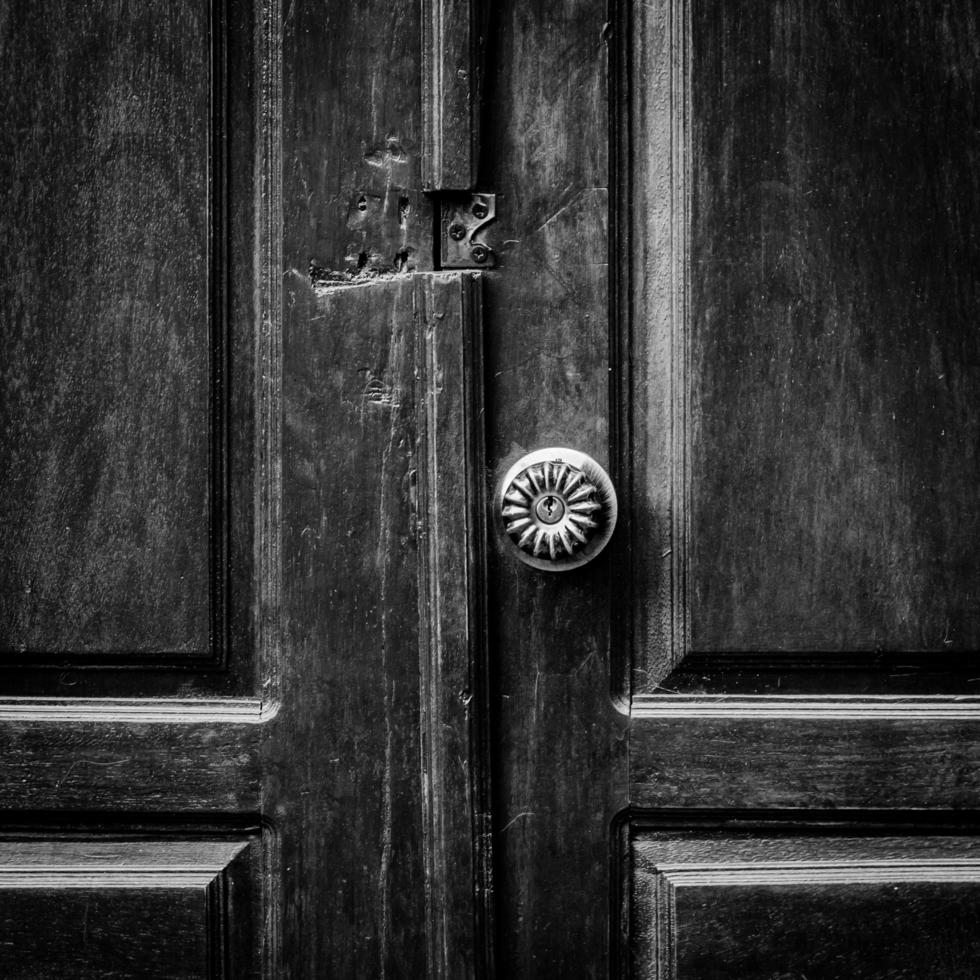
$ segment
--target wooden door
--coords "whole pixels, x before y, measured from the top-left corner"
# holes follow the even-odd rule
[[[631,393],[625,401],[632,491],[630,817],[622,832],[629,963],[637,977],[969,977],[977,972],[976,702],[980,569],[976,563],[980,350],[977,259],[980,39],[975,5],[692,2],[636,6],[629,66],[629,199],[642,220],[630,233],[635,260],[623,296],[630,309]]]
[[[498,967],[503,975],[688,978],[971,977],[978,972],[976,713],[978,622],[978,407],[977,254],[980,46],[974,4],[655,1],[613,4],[495,4],[480,188],[495,191],[500,265],[487,279],[488,451],[492,486],[525,450],[569,445],[608,463],[620,496],[620,523],[609,552],[579,571],[550,575],[522,567],[494,538],[490,556],[494,851]]]
[[[346,95],[340,53],[369,60],[411,50],[391,73],[386,113],[419,101],[421,32],[417,12],[368,49],[358,46],[358,19],[335,5],[284,6],[276,0],[15,2],[0,5],[2,350],[0,564],[0,977],[99,978],[467,976],[484,960],[486,849],[472,815],[487,812],[482,758],[469,752],[486,738],[463,690],[485,699],[480,677],[472,674],[483,515],[473,461],[482,459],[479,280],[467,272],[438,276],[402,242],[401,276],[381,275],[355,252],[351,265],[367,282],[327,291],[316,268],[319,193],[309,189],[352,168],[337,156],[366,133],[337,117]],[[392,137],[356,150],[368,175],[401,175],[407,151]],[[393,193],[393,226],[405,237],[427,217],[417,179],[414,190]],[[363,182],[347,200],[353,233],[379,210],[375,184]]]
[[[978,971],[978,475],[980,336],[976,330],[980,36],[973,4],[695,0],[360,4],[234,0],[9,3],[0,12],[2,98],[0,663],[0,975],[14,977],[862,977],[974,977]],[[518,563],[491,528],[496,484],[522,454],[547,445],[583,450],[608,468],[620,496],[620,523],[606,551],[583,568],[557,575]],[[467,256],[448,232],[454,215],[472,216],[475,191],[494,206]]]

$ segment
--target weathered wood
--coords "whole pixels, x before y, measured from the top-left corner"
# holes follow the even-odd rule
[[[140,887],[121,850],[85,911],[62,868],[42,889],[19,888],[8,928],[25,956],[44,957],[25,925],[52,912],[85,957],[118,924],[170,975],[251,975],[224,955],[260,951],[263,976],[608,976],[612,965],[708,976],[720,959],[743,975],[805,972],[802,933],[828,971],[859,973],[870,959],[929,976],[930,941],[952,952],[941,967],[955,976],[973,942],[975,814],[980,794],[975,672],[959,670],[975,646],[969,599],[977,574],[950,528],[974,529],[976,339],[967,328],[974,289],[976,23],[965,0],[928,19],[924,8],[668,0],[600,6],[580,0],[495,4],[479,177],[498,209],[487,235],[500,264],[480,279],[430,273],[434,246],[420,158],[451,130],[450,94],[434,86],[432,23],[449,18],[440,71],[448,72],[471,5],[396,6],[190,0],[148,13],[154,49],[125,6],[105,11],[108,37],[124,47],[65,82],[58,58],[77,64],[93,12],[70,37],[68,15],[32,19],[18,3],[2,29],[33,41],[45,92],[10,89],[16,126],[4,164],[36,165],[36,132],[62,125],[54,103],[118,109],[129,153],[157,130],[174,157],[145,188],[116,179],[109,202],[157,219],[75,248],[84,278],[38,283],[39,253],[7,243],[1,261],[35,278],[1,287],[52,332],[10,337],[7,376],[21,427],[0,419],[4,449],[54,445],[53,471],[73,478],[72,438],[94,460],[83,425],[25,427],[27,400],[51,411],[56,391],[106,415],[82,368],[112,381],[132,440],[124,472],[138,490],[144,467],[207,505],[166,539],[193,543],[197,572],[160,583],[159,608],[178,622],[193,602],[195,643],[216,669],[176,669],[169,645],[149,643],[128,669],[35,666],[0,671],[0,864],[9,841],[82,841],[69,860],[106,856],[120,834],[194,856],[199,845],[248,840],[245,890],[213,871],[188,905],[181,887]],[[611,465],[625,513],[615,539],[596,562],[559,578],[511,561],[491,538],[485,584],[482,498],[519,454],[546,445],[572,445]],[[33,248],[67,227],[58,208],[29,212],[51,180],[42,173],[11,212]],[[147,123],[109,81],[168,79],[147,103],[188,111]],[[860,943],[834,902],[880,926],[857,961],[830,950]],[[71,312],[95,296],[86,349],[50,301]],[[141,409],[153,401],[205,420],[214,452],[199,431]],[[51,160],[69,175],[98,155],[91,145],[70,154],[51,137]],[[106,306],[92,276],[129,255],[145,260],[138,274],[107,277]],[[84,561],[102,561],[100,529],[113,510],[96,504]],[[55,203],[103,216],[75,191],[51,191]],[[117,317],[126,296],[143,302],[130,336]],[[8,44],[0,68],[14,79],[26,61]],[[929,438],[947,420],[959,452]],[[114,444],[93,466],[116,465],[125,453]],[[826,547],[802,547],[807,518]],[[188,938],[184,949],[162,948],[171,928]],[[151,249],[169,228],[172,262]],[[821,468],[834,423],[841,449]],[[616,55],[610,96],[605,49],[612,38]],[[185,456],[163,467],[160,439]],[[951,632],[936,643],[934,624],[948,612]],[[210,17],[211,48],[192,32]],[[46,370],[63,358],[71,385]],[[137,630],[170,636],[151,616]],[[93,659],[115,648],[94,638]],[[775,536],[786,512],[789,545]]]
[[[256,724],[223,723],[220,714],[194,723],[142,723],[139,719],[78,721],[69,705],[58,717],[41,720],[2,721],[0,736],[3,764],[0,768],[0,798],[5,812],[74,810],[107,813],[258,812],[262,799],[259,746],[264,730]]]
[[[975,836],[807,836],[805,827],[774,837],[758,831],[754,836],[642,831],[633,836],[632,853],[636,875],[633,911],[635,938],[632,975],[639,977],[764,978],[787,975],[958,978],[973,977],[979,949],[975,925],[980,889],[980,847]]]
[[[5,486],[0,503],[0,633],[4,694],[73,696],[246,695],[256,686],[255,642],[266,645],[255,613],[255,592],[270,594],[268,550],[275,467],[263,464],[264,481],[257,481],[258,444],[275,446],[274,391],[258,397],[256,377],[274,387],[278,377],[271,329],[256,339],[254,321],[277,322],[255,274],[279,259],[280,222],[257,210],[256,174],[270,174],[269,145],[259,141],[280,109],[262,80],[275,53],[262,47],[252,5],[241,0],[128,8],[123,5],[81,11],[16,4],[8,11],[0,70],[10,95],[0,160],[4,172],[6,239],[0,300],[5,320],[0,441]],[[71,256],[71,272],[51,277],[49,255]],[[153,671],[111,670],[140,664]]]
[[[480,153],[481,99],[484,65],[486,20],[489,4],[484,0],[422,0],[422,111],[423,115],[422,186],[427,191],[460,190],[476,189]]]
[[[490,766],[486,596],[482,280],[478,273],[416,276],[416,395],[418,457],[420,666],[421,672],[423,779],[426,821],[428,977],[493,976]]]
[[[487,76],[482,185],[496,193],[497,220],[486,235],[498,255],[498,268],[488,275],[486,314],[489,460],[495,482],[524,452],[547,446],[567,446],[586,452],[605,465],[609,462],[608,183],[605,9],[600,4],[498,1],[493,8]],[[610,905],[609,820],[625,800],[624,749],[620,720],[610,701],[610,584],[614,545],[584,569],[556,576],[530,569],[494,546],[491,555],[490,595],[494,705],[494,837],[498,972],[507,978],[552,975],[607,976]]]
[[[301,4],[290,6],[283,33],[284,60],[289,67],[285,77],[284,160],[286,186],[284,224],[286,267],[322,283],[363,280],[379,274],[432,269],[431,205],[421,192],[422,121],[421,116],[421,4]]]
[[[891,810],[972,810],[979,796],[980,720],[975,703],[963,709],[959,717],[944,718],[939,710],[893,707],[890,712],[840,713],[786,709],[758,717],[744,704],[712,716],[701,705],[661,717],[638,714],[631,727],[631,803],[638,808],[785,808],[855,808]]]
[[[414,505],[415,444],[413,278],[407,276],[373,283],[329,289],[317,297],[303,281],[288,283],[285,379],[287,422],[284,444],[284,619],[289,655],[284,663],[282,729],[268,745],[267,771],[278,773],[277,807],[289,829],[282,841],[285,866],[303,869],[285,910],[284,937],[294,975],[421,976],[426,966],[419,683],[417,570]],[[310,935],[307,914],[316,908],[322,925]]]
[[[635,15],[639,40],[633,44],[635,77],[652,80],[633,93],[631,162],[637,215],[631,242],[647,241],[646,252],[633,251],[632,333],[639,371],[633,402],[638,489],[636,533],[649,543],[636,558],[638,684],[651,691],[689,650],[699,655],[683,668],[704,678],[720,654],[731,668],[783,667],[783,691],[798,667],[820,668],[819,650],[837,654],[826,669],[864,665],[864,691],[880,676],[932,674],[933,690],[968,690],[980,629],[975,600],[980,581],[970,554],[980,514],[976,507],[978,416],[977,259],[968,216],[980,209],[975,142],[963,135],[976,130],[980,47],[975,10],[966,2],[951,7],[952,34],[916,3],[885,13],[863,5],[840,5],[832,11],[789,2],[765,7],[695,3],[662,3]],[[666,682],[668,689],[697,682],[687,676]]]
[[[222,452],[221,434],[212,430],[209,404],[217,382],[209,342],[219,359],[224,328],[209,253],[222,234],[222,215],[209,180],[212,131],[209,103],[223,104],[222,79],[211,77],[210,64],[221,60],[210,39],[207,2],[124,7],[14,4],[5,12],[1,70],[7,101],[0,154],[4,194],[2,238],[19,246],[3,249],[4,377],[2,434],[5,489],[0,517],[2,645],[26,660],[77,653],[113,657],[147,653],[210,659],[212,557],[207,546],[212,507],[221,500],[211,485],[209,455]]]
[[[970,228],[980,208],[977,86],[980,82],[980,23],[973,3],[954,3],[940,20],[927,3],[913,2],[883,11],[856,2],[823,9],[799,2],[762,7],[694,2],[692,6],[691,103],[691,168],[699,176],[691,200],[690,336],[691,640],[693,650],[976,651],[980,643],[980,565],[973,559],[980,520],[977,506],[980,379],[980,246]]]
[[[8,977],[80,977],[133,976],[166,978],[217,977],[257,978],[262,975],[262,936],[260,927],[261,858],[250,853],[261,846],[258,836],[225,841],[179,838],[151,840],[87,837],[46,837],[36,834],[20,840],[0,840],[0,920],[5,934],[0,951],[0,967]]]
[[[305,293],[297,283],[289,292],[308,301],[291,305],[286,364],[288,420],[285,451],[286,617],[290,649],[278,735],[268,743],[270,768],[283,767],[280,806],[288,815],[283,860],[303,867],[285,922],[286,946],[297,974],[436,976],[481,975],[488,969],[490,936],[486,686],[483,647],[481,412],[479,277],[447,275],[399,277]],[[323,919],[314,944],[304,948],[305,913],[314,908]],[[301,751],[309,743],[321,746],[312,758]]]

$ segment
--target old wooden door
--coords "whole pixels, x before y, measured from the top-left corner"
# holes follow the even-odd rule
[[[7,2],[0,7],[2,106],[0,501],[0,975],[7,977],[345,977],[971,978],[980,973],[978,775],[980,312],[980,30],[972,1],[804,4],[798,0],[434,0],[401,4],[258,0]],[[558,574],[522,565],[493,528],[497,482],[521,455],[545,446],[583,450],[607,467],[619,494],[620,520],[610,545],[588,566]]]
[[[646,3],[495,3],[490,38],[479,190],[496,192],[496,222],[486,230],[500,263],[487,277],[485,314],[489,488],[522,453],[545,446],[572,446],[608,463],[620,496],[620,524],[609,550],[583,569],[551,575],[524,567],[491,537],[489,606],[497,968],[503,976],[605,976],[610,971],[655,978],[973,977],[978,974],[977,701],[980,598],[978,239],[980,212],[980,37],[975,3],[802,3],[795,0],[656,0]]]

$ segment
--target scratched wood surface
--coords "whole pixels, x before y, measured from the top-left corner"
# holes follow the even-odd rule
[[[259,942],[258,867],[250,871],[249,842],[96,839],[78,837],[51,841],[0,839],[0,918],[5,938],[0,948],[0,969],[10,978],[76,977],[196,978],[233,976],[257,980],[260,975]]]
[[[971,228],[980,207],[976,132],[980,123],[980,24],[974,3],[952,3],[942,19],[924,2],[891,7],[846,2],[829,8],[791,2],[763,5],[692,3],[691,105],[693,189],[691,224],[691,641],[693,650],[897,650],[975,652],[980,644],[980,566],[973,558],[980,520],[977,506],[980,374],[980,245]]]
[[[603,6],[587,2],[505,2],[494,3],[490,21],[480,183],[497,194],[497,220],[487,233],[501,259],[486,288],[488,463],[496,480],[525,452],[548,446],[569,446],[609,463],[609,425],[607,33]],[[556,576],[534,571],[498,550],[492,563],[489,606],[494,701],[494,800],[498,967],[501,976],[528,977],[547,975],[606,976],[609,917],[609,819],[624,798],[623,745],[610,698],[610,553],[581,570]]]
[[[916,546],[887,569],[907,584],[913,559],[926,620],[954,599],[939,560],[952,513],[911,486],[918,479],[963,502],[973,456],[940,449],[903,462],[954,399],[969,442],[975,345],[965,325],[973,244],[957,220],[973,214],[970,140],[945,142],[929,127],[969,126],[977,32],[966,4],[949,5],[953,33],[906,4],[881,31],[856,4],[804,10],[800,2],[614,4],[617,24],[586,0],[495,2],[488,21],[478,189],[496,193],[497,220],[486,233],[500,260],[478,289],[457,275],[432,274],[432,204],[421,192],[423,32],[420,5],[228,2],[225,32],[229,79],[225,149],[177,151],[168,179],[187,165],[195,179],[138,190],[118,180],[111,193],[161,210],[131,254],[128,225],[85,261],[134,255],[153,271],[108,295],[159,300],[166,276],[184,268],[184,290],[143,317],[180,356],[102,365],[134,417],[146,390],[226,426],[219,525],[226,537],[226,664],[209,673],[91,670],[11,673],[7,692],[58,697],[0,701],[0,831],[48,847],[88,832],[74,858],[101,854],[113,834],[168,842],[192,857],[201,840],[248,839],[246,874],[225,916],[268,977],[493,976],[521,977],[608,976],[632,921],[641,976],[662,953],[648,920],[617,913],[633,897],[627,841],[666,820],[713,823],[681,857],[688,863],[719,858],[715,843],[755,810],[793,823],[792,832],[747,828],[739,868],[820,857],[804,829],[834,810],[851,811],[864,856],[831,852],[831,863],[907,861],[898,899],[876,882],[746,886],[744,905],[711,883],[679,904],[681,975],[704,975],[722,955],[750,976],[760,949],[783,974],[800,968],[789,909],[847,948],[859,944],[834,902],[871,921],[913,915],[920,931],[948,947],[971,949],[959,922],[976,907],[973,879],[914,882],[915,841],[962,810],[957,842],[919,855],[936,868],[958,860],[979,808],[976,705],[969,701],[834,699],[840,676],[813,660],[803,702],[783,699],[744,669],[736,698],[624,698],[625,622],[660,652],[685,635],[670,517],[659,510],[686,464],[666,437],[676,407],[675,325],[691,330],[695,473],[693,612],[739,653],[730,579],[717,583],[704,547],[771,548],[782,563],[781,603],[799,586],[781,546],[751,536],[756,516],[726,511],[708,452],[726,460],[733,475],[771,456],[774,487],[815,436],[789,393],[813,408],[828,379],[821,351],[852,351],[876,397],[936,399],[897,436],[877,402],[851,414],[842,467],[871,435],[873,458],[903,472],[880,507]],[[629,499],[620,536],[593,565],[558,578],[511,562],[491,537],[484,589],[479,501],[520,453],[547,445],[571,445],[607,462]],[[9,933],[53,908],[69,935],[102,944],[112,915],[173,975],[220,974],[214,943],[179,894],[137,886],[123,910],[106,888],[91,904],[102,920],[87,932],[79,893],[46,892],[13,909]],[[191,459],[208,504],[185,534],[203,548],[214,515],[215,453],[201,450],[200,430],[153,420],[140,451],[179,487]],[[167,130],[179,149],[202,127],[206,47],[162,45],[187,77],[154,96],[191,114]],[[895,154],[896,186],[857,200],[885,146],[903,148],[893,93],[939,158]],[[54,338],[29,349],[13,334],[9,390],[25,369],[43,394],[62,324],[35,292],[31,316],[48,317]],[[215,332],[215,295],[205,302],[206,332],[193,333],[198,282],[180,263],[205,251],[224,271],[225,347]],[[838,330],[829,341],[793,347],[807,369],[770,359],[807,319],[800,307],[833,272],[843,280],[813,300]],[[78,57],[85,31],[40,50],[39,120],[55,128],[59,51]],[[79,100],[105,106],[99,79],[142,78],[157,62],[121,51],[80,80]],[[187,202],[206,167],[230,216],[216,245]],[[791,69],[828,50],[819,92],[850,110],[825,121]],[[160,40],[193,33],[205,6],[148,7]],[[196,640],[212,637],[217,590],[162,581],[165,595],[194,594]],[[862,609],[873,635],[904,644],[895,593]],[[191,941],[170,961],[128,909],[142,909]],[[916,230],[924,223],[946,242],[910,281]],[[822,196],[808,205],[803,181],[814,145],[843,172],[813,178]],[[108,36],[140,53],[145,33],[120,5]],[[811,246],[818,223],[851,244],[850,263]],[[156,431],[187,436],[183,462],[158,463]],[[51,283],[66,310],[96,293],[89,280]],[[908,372],[935,338],[947,378]],[[782,634],[749,619],[739,627],[766,655]],[[654,665],[638,660],[637,693],[653,690],[674,649]],[[839,66],[872,65],[879,78],[835,89]],[[113,306],[106,321],[86,321],[90,341],[124,335]],[[170,265],[147,250],[164,228],[183,249]],[[3,246],[3,262],[37,277],[37,256]],[[852,532],[859,548],[882,537],[868,508]],[[774,389],[786,396],[788,444],[776,439]],[[18,88],[3,96],[21,127],[33,110]],[[803,621],[799,653],[827,634],[819,618]],[[723,60],[750,91],[741,102],[717,75]],[[883,925],[882,963],[909,938]],[[974,573],[954,548],[955,586],[967,589]],[[483,423],[480,414],[478,321],[485,332]],[[639,869],[654,890],[670,853]],[[42,242],[45,214],[14,214]],[[785,191],[759,173],[790,162]],[[67,345],[65,364],[89,364],[85,344]],[[687,107],[699,157],[683,158]],[[726,303],[742,333],[713,329]],[[610,134],[609,99],[630,101]],[[950,321],[955,350],[943,350],[938,317]],[[930,187],[901,214],[899,191]],[[958,287],[939,298],[939,272],[948,268]],[[31,37],[62,38],[62,16]],[[32,141],[7,155],[26,171]],[[854,609],[847,605],[839,636],[853,635]],[[27,71],[7,46],[4,71]],[[606,79],[611,45],[616,48],[613,95]],[[845,562],[853,586],[871,571]],[[902,242],[869,247],[895,228]],[[697,180],[674,181],[694,159]],[[771,572],[738,566],[750,582]],[[866,840],[890,835],[887,854]],[[67,448],[55,467],[73,473]]]
[[[284,447],[285,630],[292,653],[284,679],[286,690],[307,692],[290,701],[283,738],[270,748],[288,788],[284,806],[293,831],[284,841],[284,864],[303,870],[284,926],[295,975],[425,976],[425,868],[423,863],[416,548],[411,497],[414,441],[413,281],[407,277],[390,282],[341,287],[317,299],[308,290],[287,305],[288,343],[285,350],[286,429]],[[320,909],[320,927],[309,932],[306,910]]]
[[[974,5],[954,2],[939,21],[922,5],[839,4],[831,9],[790,2],[761,5],[696,3],[658,6],[667,29],[654,35],[661,63],[671,63],[674,76],[651,74],[646,179],[661,192],[649,225],[666,245],[647,266],[653,297],[638,300],[658,325],[637,349],[644,364],[636,387],[637,466],[647,495],[637,526],[652,546],[638,552],[638,686],[686,690],[816,691],[821,684],[855,692],[976,692],[980,573],[971,556],[980,518],[976,502],[980,345],[974,327],[978,305],[977,243],[970,229],[980,206],[976,142],[980,39]],[[672,155],[656,150],[651,135],[669,140]],[[674,612],[663,624],[672,575]],[[681,675],[666,678],[686,653]]]
[[[266,258],[256,208],[257,134],[270,109],[260,104],[253,9],[242,0],[228,2],[71,7],[12,4],[4,12],[1,64],[5,93],[2,153],[5,240],[20,244],[2,250],[3,380],[0,389],[0,465],[5,479],[0,508],[0,642],[4,693],[23,695],[125,696],[186,693],[243,694],[254,686],[254,618],[261,499],[256,494],[256,433],[263,429],[254,378],[266,369],[265,342],[256,342],[256,272]],[[152,664],[151,673],[112,668]],[[229,91],[226,72],[245,82]]]
[[[206,543],[210,508],[209,409],[211,320],[208,257],[214,216],[209,199],[209,71],[208,4],[151,3],[145,7],[13,3],[4,9],[1,71],[5,102],[0,171],[3,186],[2,237],[20,247],[4,249],[0,276],[4,322],[2,439],[5,486],[0,513],[2,648],[30,659],[50,654],[208,653],[211,560]],[[38,31],[38,20],[66,24],[57,35]],[[86,70],[94,56],[101,60],[99,72]]]
[[[431,206],[421,192],[422,121],[421,116],[421,10],[419,4],[395,4],[381,10],[373,4],[334,4],[316,7],[292,5],[285,18],[286,62],[291,66],[284,78],[286,105],[284,167],[287,185],[297,189],[285,195],[284,231],[288,266],[318,282],[343,282],[385,273],[432,269]]]

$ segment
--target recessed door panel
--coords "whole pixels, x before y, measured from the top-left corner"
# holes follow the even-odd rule
[[[649,37],[640,114],[649,144],[634,146],[650,211],[646,235],[654,244],[635,298],[641,311],[631,335],[639,368],[632,382],[638,480],[635,634],[640,648],[636,681],[648,693],[672,675],[667,690],[755,693],[967,693],[974,690],[980,633],[980,566],[977,562],[980,404],[980,255],[973,230],[980,207],[977,88],[980,83],[980,43],[975,9],[968,3],[952,3],[939,18],[921,2],[898,5],[710,2],[660,3],[648,17],[662,32]]]
[[[636,873],[633,898],[634,976],[693,980],[758,980],[801,975],[811,978],[859,977],[866,980],[929,978],[944,980],[974,977],[980,949],[976,927],[980,906],[980,855],[975,838],[883,837],[699,835],[663,835],[642,831],[632,840]]]
[[[257,927],[261,920],[258,840],[118,840],[89,838],[10,840],[0,843],[0,971],[12,980],[55,977],[91,978],[132,977],[188,980],[195,978],[258,977],[261,941]]]
[[[44,668],[232,669],[230,674],[197,685],[242,695],[254,687],[255,610],[269,501],[254,480],[258,447],[273,436],[273,405],[256,382],[277,338],[255,341],[262,297],[258,277],[268,244],[262,236],[255,188],[270,176],[257,135],[277,106],[256,99],[262,67],[253,40],[255,11],[241,0],[185,0],[179,3],[66,5],[53,0],[43,4],[13,3],[0,21],[0,72],[4,101],[0,156],[0,225],[6,245],[0,258],[0,315],[3,321],[0,387],[0,660],[15,669],[0,679],[0,691],[21,694],[65,694]],[[189,691],[186,673],[182,681],[117,679],[113,694]],[[109,693],[104,683],[72,678],[72,694]]]

